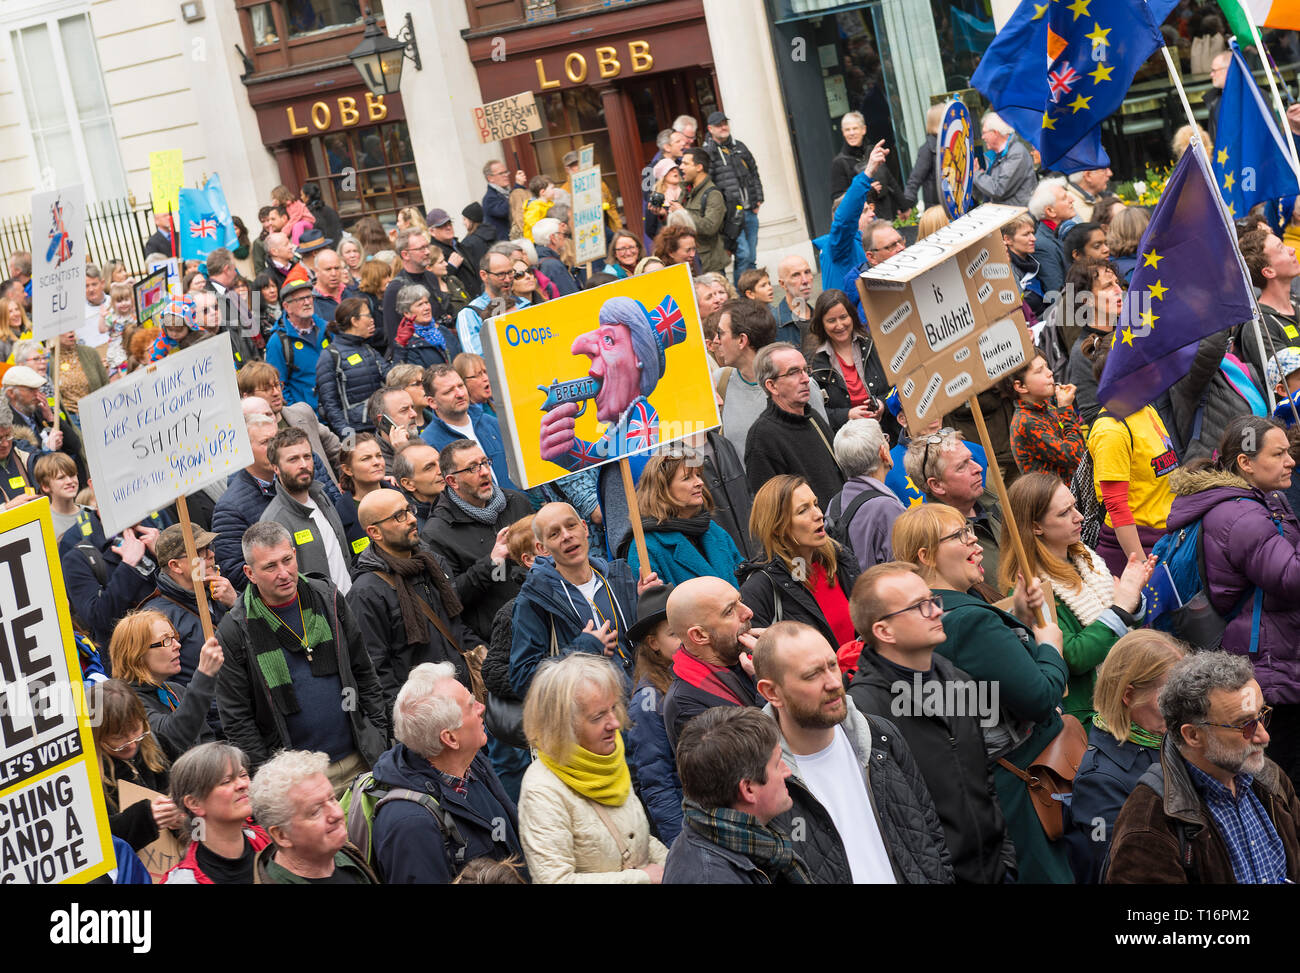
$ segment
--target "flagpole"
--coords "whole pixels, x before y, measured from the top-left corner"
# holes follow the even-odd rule
[[[1300,161],[1291,130],[1269,62],[1269,57],[1253,18],[1241,0],[1236,0],[1243,13],[1259,55],[1272,96],[1275,109],[1278,113],[1281,123],[1281,133],[1288,149],[1288,154],[1298,179],[1300,179]]]
[[[1189,152],[1199,145],[1201,149],[1200,160],[1203,164],[1203,173],[1215,190],[1213,196],[1217,204],[1217,208],[1232,239],[1236,239],[1235,225],[1228,213],[1210,166],[1209,150],[1201,141],[1199,135],[1200,127],[1193,114],[1185,91],[1167,46],[1162,44],[1161,49],[1168,71],[1178,93],[1193,133],[1189,145]],[[1261,314],[1250,277],[1239,248],[1233,245],[1232,251],[1246,285],[1246,291],[1249,295],[1253,313],[1251,323],[1262,354],[1266,347],[1272,349],[1271,335],[1266,343],[1263,330],[1260,325]],[[1264,381],[1270,416],[1276,408],[1276,401],[1273,389],[1265,377]]]

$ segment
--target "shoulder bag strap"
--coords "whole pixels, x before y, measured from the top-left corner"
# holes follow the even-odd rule
[[[838,468],[838,460],[835,460],[835,455],[832,447],[825,434],[821,429],[818,420],[818,416],[809,404],[809,419],[832,458]]]
[[[559,656],[558,641],[553,619],[549,622],[550,632],[550,646],[549,657],[553,658]]]
[[[435,626],[440,633],[457,652],[463,655],[464,651],[440,617],[422,598],[416,597],[415,599],[422,612]],[[396,591],[398,585],[392,575],[385,572],[375,571],[374,573]]]
[[[624,837],[615,826],[602,805],[592,800],[591,805],[613,839],[620,855],[620,871],[634,869],[639,866],[632,864],[632,854],[631,849]]]

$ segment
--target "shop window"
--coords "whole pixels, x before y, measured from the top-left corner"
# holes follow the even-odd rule
[[[284,11],[290,37],[295,38],[362,23],[365,13],[361,0],[284,0]],[[380,0],[370,0],[369,8],[377,17],[382,16],[382,6]]]
[[[569,177],[563,165],[563,156],[587,143],[594,146],[594,162],[601,167],[601,177],[617,204],[621,202],[610,140],[605,118],[603,101],[593,89],[584,87],[549,93],[536,98],[544,128],[533,135],[532,143],[540,172],[562,185]]]
[[[368,215],[378,216],[385,225],[394,225],[396,211],[408,206],[414,206],[423,210],[424,203],[406,124],[400,121],[313,137],[308,144],[306,162],[309,181],[317,182],[327,203],[338,211],[344,224]]]
[[[275,22],[271,3],[263,3],[249,9],[254,46],[265,46],[278,44],[280,39]]]

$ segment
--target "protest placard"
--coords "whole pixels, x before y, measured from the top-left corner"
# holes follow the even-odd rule
[[[588,264],[605,256],[606,248],[604,229],[604,218],[600,169],[597,165],[573,173],[571,185],[573,192],[572,208],[574,241],[577,264]]]
[[[149,874],[154,884],[160,884],[167,871],[180,862],[184,855],[184,848],[172,832],[166,829],[160,829],[158,839],[143,848],[139,849],[136,853]],[[153,790],[126,780],[119,780],[118,785],[118,803],[120,808],[125,809],[143,800],[152,801],[165,796]]]
[[[1020,309],[1022,300],[999,229],[1025,210],[1017,207],[985,204],[864,273],[858,280],[859,291],[880,359],[897,388],[909,418],[925,424],[1029,362],[1033,346]]]
[[[33,292],[32,299],[33,337],[40,340],[54,339],[63,332],[80,329],[86,324],[87,314],[84,273],[86,262],[84,187],[78,183],[50,191],[33,194],[31,223]]]
[[[962,101],[955,99],[945,105],[938,137],[938,164],[936,174],[941,202],[950,220],[955,219],[973,208],[974,141],[972,117],[968,108]]]
[[[133,285],[137,314],[137,320],[142,327],[151,326],[155,314],[165,305],[169,297],[168,286],[168,270],[166,266],[161,266]]]
[[[178,194],[183,181],[183,165],[181,149],[151,151],[149,155],[152,203],[155,213],[178,213]]]
[[[717,426],[719,422],[689,269],[679,265],[520,310],[485,322],[482,333],[484,352],[501,404],[498,409],[512,480],[525,489]]]
[[[475,122],[479,132],[479,137],[484,144],[539,130],[543,127],[533,93],[525,92],[517,95],[494,101],[473,109]]]
[[[579,168],[584,169],[594,166],[594,154],[595,146],[591,144],[586,144],[578,148],[579,160]]]
[[[111,536],[140,521],[149,513],[251,464],[252,457],[235,380],[230,336],[224,332],[139,370],[86,396],[79,402],[83,437],[104,531]]]
[[[0,884],[87,881],[111,870],[115,864],[98,763],[84,697],[81,675],[48,498],[41,498],[0,513]]]

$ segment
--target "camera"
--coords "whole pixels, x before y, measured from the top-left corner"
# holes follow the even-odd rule
[[[648,204],[649,206],[662,209],[665,203],[665,195],[661,192],[654,192],[649,195]]]

